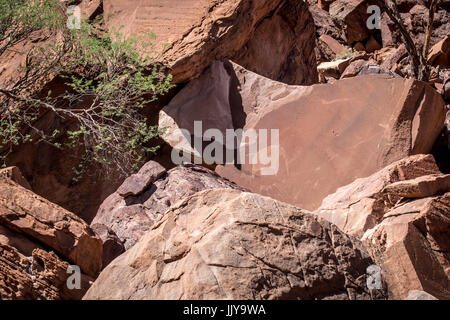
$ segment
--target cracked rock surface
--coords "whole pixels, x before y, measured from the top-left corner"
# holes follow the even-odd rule
[[[414,196],[414,192],[418,198],[424,192],[432,196],[440,188],[434,183],[434,179],[449,179],[440,172],[433,155],[420,155],[407,157],[394,163],[366,178],[357,179],[352,183],[338,189],[335,193],[331,194],[324,199],[321,205],[315,212],[320,216],[335,224],[343,231],[355,236],[360,237],[369,229],[374,227],[382,218],[385,213],[389,211],[402,196]],[[421,184],[422,192],[418,189]]]
[[[101,230],[101,226],[105,226],[117,235],[119,242],[123,243],[125,249],[132,247],[151,227],[169,207],[184,198],[204,189],[223,188],[230,188],[243,189],[223,178],[214,172],[203,167],[195,165],[178,166],[166,172],[157,162],[150,161],[135,175],[127,179],[121,187],[104,201],[91,225],[98,234],[106,234],[97,230]],[[110,261],[121,253],[120,251],[111,252],[105,245],[110,238],[102,236],[104,244],[104,254],[108,255]],[[132,194],[127,190],[133,190],[133,195],[124,198],[123,194]],[[151,182],[144,184],[140,183],[140,181]]]
[[[424,291],[440,299],[450,299],[450,189],[449,176],[440,172],[432,155],[416,155],[398,161],[369,177],[357,180],[351,184],[341,188],[324,200],[321,207],[315,213],[333,223],[345,232],[361,238],[370,255],[381,268],[388,287],[389,297],[393,299],[407,299],[410,290]]]
[[[269,78],[291,84],[310,84],[318,82],[314,52],[315,34],[314,22],[306,4],[302,1],[294,0],[226,0],[149,0],[136,2],[135,0],[104,0],[105,15],[110,30],[124,26],[121,30],[125,35],[134,34],[142,35],[150,30],[156,34],[156,39],[152,40],[153,45],[152,50],[161,51],[164,44],[169,44],[164,50],[164,63],[171,68],[175,83],[182,83],[197,77],[216,59],[230,58],[251,70]]]
[[[267,197],[231,189],[215,189],[201,191],[171,207],[168,211],[137,244],[112,262],[100,275],[83,299],[373,299],[385,297],[383,290],[368,290],[366,284],[366,268],[374,263],[360,247],[360,242],[344,234],[333,225],[309,212]]]
[[[35,194],[24,186],[30,187],[17,168],[11,167],[0,171],[0,300],[9,299],[18,299],[51,300],[60,299],[69,300],[81,298],[100,271],[101,265],[102,243],[87,224],[74,214],[50,202]],[[72,274],[67,272],[69,265],[77,265],[81,270],[79,288],[69,289],[67,281]]]
[[[383,218],[382,222],[365,233],[362,239],[366,245],[370,254],[383,270],[384,277],[388,285],[390,298],[397,299],[406,299],[410,290],[420,290],[432,295],[439,299],[450,300],[450,192],[443,195],[415,200],[401,204],[389,211]]]

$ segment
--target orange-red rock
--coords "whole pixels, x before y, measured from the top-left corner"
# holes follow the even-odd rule
[[[409,186],[413,189],[415,179],[422,177],[431,177],[435,175],[441,175],[438,167],[432,155],[416,155],[397,161],[366,178],[357,179],[350,184],[340,188],[334,193],[327,196],[323,201],[321,205],[315,212],[322,217],[335,224],[342,230],[347,233],[360,237],[369,229],[375,227],[381,220],[384,214],[390,210],[401,197],[400,192],[395,190],[400,190],[402,185]],[[397,188],[395,183],[400,183]],[[387,191],[393,190],[393,194]]]
[[[174,134],[176,128],[184,128],[193,134],[193,121],[203,120],[203,128],[234,129],[278,129],[280,138],[279,157],[279,169],[277,174],[263,176],[260,170],[264,166],[245,163],[239,169],[233,165],[220,166],[215,170],[221,175],[252,191],[309,209],[318,208],[324,197],[358,178],[366,177],[389,164],[410,155],[429,152],[444,124],[445,112],[443,99],[435,90],[422,82],[378,75],[338,80],[334,84],[316,85],[308,87],[290,86],[270,80],[250,72],[235,64],[217,62],[203,76],[187,85],[160,114],[160,126],[169,128],[163,137],[171,146],[176,146],[179,141]],[[211,90],[204,91],[205,86]]]
[[[36,242],[51,248],[62,256],[80,267],[82,271],[88,275],[95,277],[101,271],[101,265],[102,247],[101,240],[97,237],[86,223],[74,214],[54,204],[35,194],[31,191],[8,179],[2,179],[0,182],[0,224],[10,229],[19,231],[29,237],[33,238]]]
[[[70,274],[66,273],[70,263],[61,260],[56,254],[40,249],[34,249],[30,256],[25,256],[14,247],[2,244],[0,240],[0,300],[77,300],[81,299],[90,285],[89,282],[94,280],[94,279],[81,274],[81,285],[80,289],[69,289],[66,282]]]
[[[363,239],[370,254],[381,267],[392,299],[406,299],[410,290],[422,290],[440,299],[450,300],[450,192],[441,196],[430,197],[407,202],[394,208],[383,216],[383,221],[375,227],[364,234]]]
[[[430,49],[430,52],[428,58],[428,63],[432,64],[433,65],[440,65],[444,67],[450,67],[450,33],[446,35],[446,37],[436,44]]]
[[[314,23],[306,5],[303,1],[291,0],[286,1],[276,0],[256,0],[252,1],[242,0],[223,1],[217,0],[150,0],[138,2],[131,0],[104,0],[105,15],[109,29],[123,27],[122,31],[125,35],[138,34],[151,31],[157,36],[152,49],[160,51],[164,43],[169,45],[164,51],[165,63],[171,68],[176,83],[184,82],[196,77],[216,59],[225,58],[232,58],[249,69],[276,80],[294,84],[311,84],[317,82],[317,74],[315,68],[314,43]]]
[[[134,246],[111,263],[98,277],[83,299],[193,299],[265,299],[384,299],[384,290],[369,290],[366,285],[366,268],[373,263],[361,248],[359,242],[340,231],[333,225],[304,210],[260,195],[229,189],[214,189],[201,191],[173,205],[150,231]]]

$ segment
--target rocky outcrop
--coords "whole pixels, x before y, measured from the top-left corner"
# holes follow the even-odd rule
[[[383,298],[384,290],[368,290],[366,268],[374,263],[359,247],[359,243],[338,230],[335,226],[301,209],[258,195],[230,189],[203,190],[172,206],[157,224],[133,247],[112,262],[100,275],[83,299],[370,299]]]
[[[125,247],[123,241],[116,235],[114,231],[113,231],[105,225],[100,223],[95,223],[91,225],[92,230],[99,236],[103,244],[102,267],[105,267],[118,256],[124,252],[125,252]]]
[[[209,129],[217,129],[226,137],[226,129],[267,130],[268,149],[276,146],[271,137],[271,129],[278,130],[279,140],[279,158],[275,153],[271,164],[250,164],[247,156],[240,166],[228,163],[224,166],[219,166],[215,169],[219,174],[252,191],[308,209],[316,209],[327,195],[358,178],[369,176],[389,164],[410,155],[429,152],[444,124],[445,110],[442,97],[430,87],[422,82],[381,75],[365,76],[337,81],[333,84],[306,86],[290,86],[270,80],[248,71],[233,63],[225,61],[216,63],[198,79],[189,83],[160,113],[159,125],[166,130],[163,139],[177,150],[185,150],[198,157],[203,155],[204,148],[187,143],[184,135],[201,135],[194,132],[194,121],[202,121],[202,134]],[[180,135],[179,128],[186,129],[187,133]]]
[[[150,161],[135,175],[127,179],[117,191],[108,197],[100,207],[98,212],[91,225],[96,230],[106,227],[118,237],[119,241],[113,241],[106,231],[99,232],[104,242],[104,255],[108,256],[106,264],[121,253],[119,249],[122,242],[125,249],[131,248],[152,226],[165,212],[171,205],[184,198],[204,189],[223,188],[231,188],[242,189],[236,185],[220,177],[212,171],[199,166],[179,166],[167,171],[154,161]],[[116,242],[111,253],[111,241]],[[143,185],[140,181],[146,181]]]
[[[30,256],[26,256],[12,246],[4,245],[0,242],[0,300],[77,300],[81,299],[94,279],[81,274],[80,289],[69,289],[67,285],[69,263],[61,260],[55,253],[46,251],[41,249],[34,249]]]
[[[132,0],[104,0],[105,18],[110,29],[125,26],[122,30],[125,35],[134,34],[141,34],[150,30],[156,34],[157,39],[153,41],[153,50],[162,50],[162,44],[168,44],[164,51],[164,63],[170,67],[176,83],[185,82],[198,76],[216,59],[232,58],[247,68],[272,79],[292,84],[311,84],[317,82],[317,74],[315,68],[314,43],[314,24],[307,6],[303,1],[259,0],[252,1],[238,0],[229,1],[209,0],[172,0],[168,1],[148,0],[137,4]]]
[[[345,232],[362,239],[372,257],[382,269],[387,283],[390,299],[407,299],[410,290],[422,290],[440,299],[450,299],[450,193],[450,175],[441,174],[432,155],[416,155],[396,162],[367,178],[359,179],[347,186],[340,188],[336,193],[325,198],[321,206],[315,213],[333,223]]]
[[[450,32],[449,32],[444,39],[443,39],[433,46],[430,50],[430,52],[428,58],[428,63],[432,65],[440,65],[444,67],[450,67]]]
[[[370,30],[366,27],[366,22],[369,16],[367,13],[368,1],[364,0],[335,0],[329,7],[329,12],[335,23],[341,28],[343,37],[347,44],[351,44],[355,42],[365,40],[370,34]]]
[[[400,204],[392,209],[383,216],[383,221],[365,233],[362,239],[366,245],[370,254],[381,267],[388,286],[391,298],[396,299],[403,299],[407,297],[409,290],[422,290],[440,299],[450,300],[450,193],[439,196],[424,198]]]
[[[428,19],[429,15],[428,8],[421,3],[414,1],[408,1],[408,5],[398,5],[400,15],[407,30],[416,44],[416,47],[421,48],[424,42]],[[431,45],[434,45],[444,38],[450,31],[450,15],[447,8],[446,10],[443,6],[438,5],[434,18],[433,29],[430,41]],[[381,21],[381,36],[383,40],[383,46],[392,46],[396,47],[399,43],[403,43],[399,29],[389,18],[386,13],[383,13]]]
[[[101,267],[101,263],[100,259],[102,250],[100,241],[85,222],[72,213],[58,206],[53,204],[15,183],[10,180],[5,179],[0,182],[0,224],[12,230],[20,230],[20,232],[51,248],[79,266],[84,273],[91,276],[96,276],[99,272]]]
[[[74,214],[43,199],[13,180],[24,183],[23,178],[17,168],[7,168],[1,171],[0,188],[0,299],[80,299],[89,287],[89,282],[97,276],[101,269],[102,244],[100,240],[93,232],[86,223]],[[69,265],[77,265],[81,271],[80,287],[72,289],[67,286],[67,281],[71,274],[68,270]]]
[[[416,179],[425,177],[429,179],[433,177],[444,177],[448,179],[446,175],[442,175],[432,155],[417,155],[397,161],[368,177],[355,180],[353,183],[340,188],[334,193],[326,197],[319,208],[314,212],[333,223],[346,233],[360,237],[369,229],[373,228],[380,222],[386,212],[387,213],[405,193],[400,191],[408,188],[417,190],[418,183]],[[425,182],[423,189],[429,189],[430,185]],[[429,192],[430,196],[438,192]],[[394,190],[393,194],[388,190]]]

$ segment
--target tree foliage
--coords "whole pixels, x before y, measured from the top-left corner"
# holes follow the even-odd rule
[[[17,7],[8,4],[10,0],[0,0],[1,9],[6,8],[0,16],[1,35],[4,39],[6,48],[11,46],[18,41],[23,41],[34,31],[43,29],[54,34],[54,40],[31,49],[27,53],[26,65],[22,67],[23,76],[10,88],[5,88],[0,84],[1,113],[0,124],[0,144],[10,152],[16,146],[24,143],[44,141],[59,149],[73,149],[81,146],[85,151],[83,162],[93,161],[128,173],[150,152],[154,152],[156,147],[149,147],[150,140],[159,134],[157,126],[151,126],[142,111],[145,106],[167,92],[171,87],[171,76],[162,72],[155,60],[156,53],[151,55],[141,53],[151,51],[151,41],[156,37],[150,33],[142,36],[124,37],[119,30],[108,33],[97,27],[101,21],[94,23],[82,20],[80,29],[68,29],[65,25],[64,11],[56,0],[13,0],[21,5]],[[43,75],[56,74],[64,79],[66,87],[65,93],[56,95],[50,91],[45,95],[30,94],[26,89]],[[57,129],[47,133],[34,125],[41,114],[47,111],[53,112],[59,117],[76,122],[76,129],[62,133]],[[75,168],[76,173],[80,173],[82,168]]]

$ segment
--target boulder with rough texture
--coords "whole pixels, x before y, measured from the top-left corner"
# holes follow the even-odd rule
[[[343,45],[338,41],[332,37],[326,34],[322,34],[319,38],[319,40],[325,44],[335,55],[339,55],[340,54],[346,50],[346,47]]]
[[[111,232],[115,233],[125,249],[131,248],[151,227],[165,212],[174,203],[201,190],[216,188],[240,188],[236,185],[222,178],[212,171],[199,166],[178,166],[165,173],[140,191],[138,195],[124,197],[118,191],[109,196],[100,207],[98,212],[91,225],[96,231],[103,226],[107,227]],[[144,179],[150,176],[154,177],[153,172],[161,172],[161,166],[154,161],[150,161],[141,169],[139,173]],[[107,256],[109,261],[120,254],[120,250],[111,252],[106,246],[108,237],[103,236],[104,245],[104,251]],[[123,190],[124,184],[118,189]],[[106,234],[103,230],[100,234]],[[116,244],[114,247],[120,248]]]
[[[450,192],[441,196],[429,197],[402,203],[384,214],[382,222],[366,232],[362,239],[372,257],[382,269],[386,280],[391,299],[406,299],[410,290],[422,290],[440,299],[450,300]]]
[[[366,27],[366,22],[369,16],[367,13],[367,7],[368,5],[366,0],[336,0],[329,6],[329,13],[337,25],[342,29],[343,37],[346,41],[349,44],[366,39],[370,34],[370,30]]]
[[[408,55],[406,48],[404,44],[403,44],[398,47],[398,49],[397,47],[393,53],[386,57],[384,59],[381,63],[380,66],[388,70],[390,70],[394,72],[398,72],[401,68],[401,64],[402,60],[406,58]]]
[[[39,249],[34,249],[30,256],[26,256],[12,246],[5,245],[0,242],[0,300],[77,300],[81,299],[89,287],[89,282],[95,280],[82,274],[81,277],[81,285],[80,289],[69,289],[67,286],[67,280],[70,275],[67,271],[70,264],[62,260],[54,253]]]
[[[11,180],[17,183],[23,187],[27,189],[31,190],[31,187],[27,180],[24,178],[19,168],[15,167],[9,167],[0,170],[0,179],[3,180],[6,178]]]
[[[83,272],[90,276],[94,277],[100,272],[101,268],[102,245],[100,240],[94,233],[86,223],[74,214],[52,203],[28,190],[11,180],[3,178],[0,182],[0,224],[9,229],[19,231],[27,236],[32,238],[37,242],[49,247],[62,256],[80,267]]]
[[[450,33],[445,36],[446,37],[436,44],[430,49],[430,52],[428,58],[428,63],[434,65],[440,65],[444,67],[450,67]]]
[[[284,1],[280,0],[230,0],[226,1],[218,0],[148,0],[137,3],[133,0],[104,0],[104,10],[109,29],[123,27],[122,31],[125,35],[138,34],[151,31],[158,37],[153,42],[153,50],[161,51],[163,44],[169,44],[164,50],[164,63],[171,68],[175,83],[181,83],[196,77],[216,59],[225,58],[232,58],[251,70],[273,79],[292,84],[311,84],[317,82],[317,74],[315,68],[314,43],[314,24],[307,6],[303,1],[293,0]]]
[[[411,180],[401,181],[396,182],[389,185],[384,188],[382,192],[391,196],[405,198],[421,198],[431,196],[438,194],[443,193],[450,190],[450,175],[438,174],[428,175],[419,177]]]
[[[120,196],[124,198],[130,196],[137,196],[145,190],[149,185],[157,180],[166,173],[166,169],[154,161],[150,161],[141,168],[137,174],[134,174],[127,178],[123,183],[118,189],[117,192]]]
[[[322,217],[335,224],[346,233],[360,237],[364,234],[365,231],[376,226],[381,220],[384,214],[391,209],[403,194],[398,191],[407,189],[412,190],[417,189],[418,183],[415,179],[427,178],[445,176],[441,174],[437,165],[432,155],[415,155],[396,162],[388,166],[368,177],[355,180],[353,183],[340,188],[334,193],[326,197],[319,208],[314,212]],[[425,180],[425,186],[421,188],[431,190]],[[429,192],[428,196],[437,193]],[[389,193],[390,190],[395,193]]]
[[[340,27],[336,26],[328,12],[320,8],[316,5],[311,5],[310,3],[309,9],[314,21],[317,36],[316,41],[316,46],[315,51],[317,63],[328,61],[335,59],[336,55],[332,52],[324,42],[319,40],[320,36],[324,35],[329,36],[336,40],[340,42],[344,42],[341,36],[341,32]]]
[[[271,130],[278,130],[279,140],[278,157],[275,150],[271,165],[261,162],[250,164],[247,156],[240,166],[229,162],[224,166],[220,165],[215,168],[219,174],[252,191],[311,210],[316,209],[325,197],[358,178],[367,177],[389,164],[413,154],[428,153],[444,125],[445,107],[442,98],[435,90],[424,83],[411,79],[394,78],[383,75],[364,76],[340,80],[332,84],[305,86],[290,86],[264,78],[228,61],[214,63],[200,78],[190,82],[160,113],[159,126],[166,129],[162,137],[166,142],[177,150],[187,150],[195,155],[205,154],[194,145],[194,150],[177,129],[185,129],[194,136],[194,121],[202,121],[202,134],[209,129],[218,129],[226,138],[226,129],[267,130],[268,148],[272,148]]]
[[[305,211],[263,196],[230,189],[215,189],[202,191],[172,206],[160,221],[132,248],[113,261],[98,277],[83,299],[278,299],[360,299],[383,298],[384,290],[368,290],[366,268],[373,263],[359,247],[359,243],[340,231],[333,225]]]
[[[61,299],[79,299],[83,296],[90,284],[100,271],[102,250],[100,239],[96,237],[88,225],[75,215],[59,207],[36,195],[18,183],[27,184],[17,167],[3,169],[0,174],[0,299],[48,299],[52,300]],[[71,288],[67,282],[73,283],[70,278],[73,273],[68,267],[76,264],[80,271],[80,288]]]
[[[92,19],[97,14],[101,12],[103,4],[103,0],[82,0],[80,4],[79,5],[81,11],[82,17],[88,19]]]

